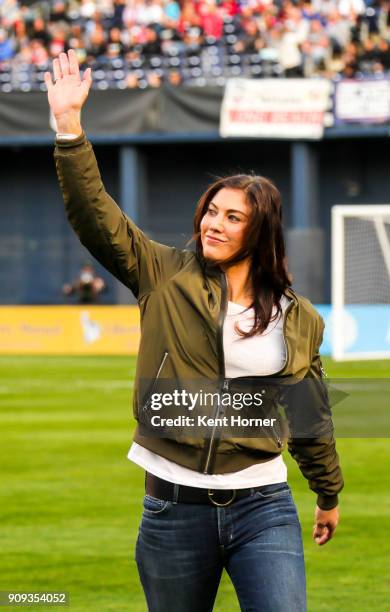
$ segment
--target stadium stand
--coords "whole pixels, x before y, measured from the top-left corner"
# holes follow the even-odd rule
[[[268,77],[354,77],[368,74],[381,76],[390,70],[390,2],[381,0],[239,0],[119,0],[44,0],[32,3],[28,0],[0,0],[0,92],[44,90],[44,72],[50,68],[52,58],[69,48],[76,49],[81,67],[92,66],[94,73],[94,87],[100,90],[157,87],[166,81],[172,85],[224,85],[227,79],[233,77],[259,78]]]

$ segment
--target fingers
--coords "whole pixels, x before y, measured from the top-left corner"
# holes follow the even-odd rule
[[[328,539],[328,530],[326,526],[320,525],[318,525],[318,524],[314,526],[313,533],[313,538],[318,545],[323,545]]]
[[[69,74],[70,73],[69,66],[69,62],[68,57],[66,53],[60,53],[59,57],[59,61],[61,69],[61,73],[63,73],[59,76],[65,76]]]
[[[82,80],[86,87],[87,87],[87,92],[90,88],[92,83],[91,68],[87,68],[84,73],[83,78]]]
[[[60,63],[58,58],[57,58],[53,60],[53,68],[54,82],[55,82],[62,77],[60,76],[62,76]]]
[[[315,523],[313,531],[313,538],[318,545],[322,545],[329,541],[332,537],[336,526],[329,524]]]
[[[44,75],[44,79],[48,92],[53,86],[52,78],[50,72],[45,72]]]
[[[80,72],[79,69],[79,65],[76,53],[72,48],[68,52],[69,73],[74,75],[79,76]]]
[[[315,513],[315,521],[313,531],[313,537],[317,544],[322,545],[329,541],[332,538],[339,521],[339,512],[337,506],[330,510],[323,510],[317,506]]]
[[[68,54],[64,53],[61,53],[58,58],[53,60],[53,67],[54,83],[49,72],[47,77],[45,74],[45,81],[47,88],[54,86],[57,81],[63,77],[67,76],[78,77],[80,80],[80,71],[76,53],[73,49],[69,49]],[[86,89],[87,94],[92,84],[91,68],[87,68],[84,72],[82,82]]]

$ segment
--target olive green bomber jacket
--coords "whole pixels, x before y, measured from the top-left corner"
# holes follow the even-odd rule
[[[141,334],[133,401],[134,415],[138,420],[139,408],[145,398],[140,398],[139,379],[155,379],[157,374],[171,379],[224,379],[224,363],[222,339],[222,325],[227,301],[225,276],[219,269],[210,269],[200,261],[194,252],[166,246],[149,239],[121,210],[104,189],[92,147],[84,134],[75,140],[58,142],[55,151],[55,163],[68,217],[81,242],[100,263],[131,290],[137,299],[140,308]],[[137,443],[183,466],[206,473],[224,473],[233,472],[270,459],[279,455],[287,441],[288,449],[297,462],[311,489],[317,493],[317,503],[323,509],[330,509],[336,506],[343,481],[333,434],[315,438],[292,438],[279,440],[262,438],[240,439],[173,439],[143,436],[137,426],[134,439]],[[301,380],[307,377],[322,378],[322,368],[319,353],[324,324],[308,300],[287,289],[286,294],[291,301],[286,313],[283,327],[287,356],[285,366],[278,376],[291,376]]]

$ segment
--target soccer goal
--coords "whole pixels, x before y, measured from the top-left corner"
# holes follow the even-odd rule
[[[332,356],[335,360],[360,359],[377,359],[390,358],[390,205],[337,205],[332,207],[332,311],[330,325],[330,331],[332,347]]]

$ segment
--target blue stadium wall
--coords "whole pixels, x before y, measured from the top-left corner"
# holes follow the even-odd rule
[[[90,258],[84,248],[80,246],[66,219],[54,167],[52,146],[15,146],[3,144],[0,148],[1,221],[0,228],[0,304],[56,304],[65,302],[61,292],[62,285],[75,277],[82,264]],[[198,198],[210,181],[220,174],[252,171],[270,177],[281,189],[284,205],[286,234],[297,221],[292,205],[292,143],[288,141],[248,140],[224,141],[216,137],[208,141],[198,136],[194,141],[190,137],[156,142],[142,142],[135,145],[138,163],[142,165],[144,195],[137,214],[139,223],[154,239],[184,247],[191,235],[193,211]],[[325,139],[314,144],[317,161],[317,176],[313,178],[318,194],[318,226],[323,231],[324,243],[320,284],[312,296],[308,287],[308,296],[317,302],[330,302],[330,211],[333,204],[370,204],[390,202],[388,141],[383,132],[380,136],[368,138],[362,136]],[[123,174],[126,157],[121,156],[120,147],[113,144],[96,144],[95,149],[106,188],[117,201],[132,189],[127,176],[124,187]],[[102,303],[124,303],[133,301],[127,292],[97,264],[96,269],[107,279],[109,290],[103,298]],[[309,253],[303,243],[300,255],[296,239],[293,250],[295,257],[307,258],[316,257],[315,249]],[[128,212],[127,202],[120,202]]]

